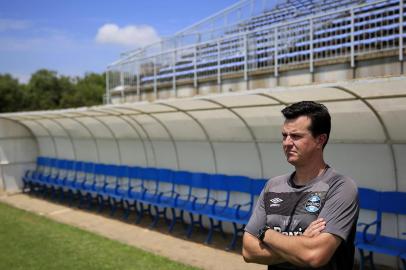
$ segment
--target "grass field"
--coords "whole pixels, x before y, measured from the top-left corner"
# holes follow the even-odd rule
[[[28,212],[13,208],[0,202],[0,269],[12,270],[17,269],[39,269],[43,270],[48,269],[129,269],[164,269],[189,270],[196,269],[143,251],[133,247],[66,225],[55,222],[48,219]]]

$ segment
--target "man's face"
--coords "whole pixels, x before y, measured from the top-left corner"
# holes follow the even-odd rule
[[[313,137],[309,129],[311,123],[311,119],[306,116],[301,116],[297,118],[290,120],[286,120],[282,128],[283,143],[282,143],[284,152],[286,156],[288,162],[295,166],[299,166],[306,165],[309,161],[313,159],[320,149],[322,150],[322,145],[324,140],[319,138],[321,135],[317,137]]]

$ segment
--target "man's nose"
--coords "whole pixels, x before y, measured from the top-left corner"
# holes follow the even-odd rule
[[[293,141],[290,136],[286,136],[283,140],[283,144],[286,145],[290,145],[294,142]]]

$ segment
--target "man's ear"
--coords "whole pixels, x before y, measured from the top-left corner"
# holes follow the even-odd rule
[[[323,148],[323,146],[327,140],[327,134],[320,134],[317,138],[317,142],[320,147]]]

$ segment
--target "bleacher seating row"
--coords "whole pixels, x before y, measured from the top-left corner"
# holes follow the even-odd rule
[[[272,70],[277,64],[277,67],[341,58],[355,57],[376,52],[391,51],[396,52],[405,36],[401,36],[400,15],[399,0],[376,1],[372,0],[360,1],[343,0],[339,1],[328,0],[316,1],[292,1],[280,2],[274,7],[259,14],[233,25],[228,25],[220,35],[196,44],[180,48],[176,52],[168,51],[162,51],[159,55],[153,54],[141,59],[133,58],[124,63],[136,62],[141,65],[138,71],[132,70],[132,65],[125,66],[130,70],[124,76],[124,84],[128,86],[149,87],[156,84],[161,85],[172,81],[190,81],[194,78],[197,80],[224,75],[229,73],[242,75],[243,71]],[[122,81],[112,79],[112,89],[121,90],[115,86],[121,85]],[[278,29],[277,58],[275,54],[275,38],[274,29]],[[312,17],[313,36],[310,37],[310,21]],[[323,16],[326,12],[335,12],[330,14]],[[351,33],[355,40],[351,43]],[[150,64],[152,68],[142,68]],[[288,23],[295,19],[295,24]]]
[[[101,212],[105,206],[110,207],[110,215],[113,215],[119,206],[123,209],[124,216],[127,220],[132,210],[136,212],[136,220],[138,224],[146,213],[153,218],[152,227],[156,225],[160,217],[164,218],[171,233],[178,220],[185,225],[185,214],[190,214],[186,234],[190,238],[196,224],[203,229],[202,218],[207,217],[210,221],[206,242],[210,243],[215,229],[223,233],[223,222],[230,222],[233,226],[233,237],[229,245],[230,250],[235,248],[237,238],[242,232],[249,219],[257,197],[266,183],[266,179],[254,179],[243,176],[233,176],[184,171],[177,171],[168,169],[106,164],[42,157],[38,157],[36,169],[27,171],[23,177],[24,189],[62,199],[67,198],[71,205],[76,198],[81,208],[86,202],[89,209],[95,204]],[[373,266],[373,253],[381,253],[401,258],[406,270],[406,239],[381,235],[383,213],[406,215],[406,192],[380,192],[365,188],[359,188],[360,208],[375,212],[376,220],[368,224],[359,221],[358,227],[363,230],[357,233],[356,244],[361,256],[360,266],[363,270],[367,261]],[[170,219],[166,213],[170,210],[173,215]],[[237,199],[239,203],[232,203]],[[245,198],[243,204],[241,198]]]
[[[381,192],[375,190],[363,188],[359,188],[360,208],[375,212],[375,220],[370,223],[359,222],[358,227],[362,228],[362,231],[357,232],[356,242],[356,246],[360,254],[360,269],[366,269],[366,263],[369,262],[371,269],[375,269],[373,258],[374,253],[378,253],[397,257],[401,259],[404,269],[406,270],[406,239],[402,238],[385,236],[381,234],[383,223],[382,215],[387,214],[406,215],[406,192],[395,192],[391,191]]]
[[[169,225],[168,230],[172,231],[178,219],[185,225],[184,214],[188,213],[190,218],[186,236],[191,237],[194,226],[198,225],[203,229],[202,216],[209,218],[210,224],[206,242],[211,243],[213,233],[216,229],[223,234],[223,221],[232,223],[234,231],[229,248],[234,249],[238,237],[243,231],[243,227],[247,223],[254,205],[255,197],[259,195],[266,181],[262,179],[254,179],[242,176],[231,176],[220,174],[197,173],[185,171],[176,171],[168,169],[106,164],[42,157],[38,157],[36,169],[27,171],[23,178],[23,191],[30,191],[43,194],[43,196],[50,195],[54,198],[58,197],[62,200],[67,198],[71,206],[75,198],[81,208],[86,202],[89,209],[94,205],[98,205],[98,210],[102,211],[105,206],[110,206],[110,215],[113,215],[119,206],[123,209],[125,219],[129,216],[131,209],[136,212],[136,222],[140,222],[144,214],[148,213],[153,219],[151,226],[155,226],[161,215]],[[170,221],[167,215],[169,209],[173,213]],[[236,193],[240,193],[238,198],[234,198]],[[245,202],[241,203],[243,197]]]
[[[396,1],[389,1],[384,3],[380,3],[362,8],[357,8],[354,17],[354,43],[349,40],[351,30],[350,17],[347,15],[315,24],[312,42],[309,38],[308,29],[302,29],[296,25],[295,30],[289,30],[290,36],[285,39],[281,36],[278,46],[278,60],[280,64],[293,64],[309,60],[312,52],[314,61],[321,59],[336,58],[340,54],[347,55],[353,45],[355,49],[355,54],[365,53],[363,47],[368,52],[367,46],[375,46],[381,50],[393,49],[399,40],[399,26],[397,10],[398,6]],[[142,75],[140,79],[142,83],[153,83],[155,79],[159,82],[163,82],[174,77],[178,79],[185,77],[192,78],[196,72],[199,78],[215,75],[218,69],[223,74],[229,72],[242,71],[245,63],[241,36],[231,36],[220,42],[221,48],[217,49],[217,42],[196,46],[197,54],[196,64],[193,56],[187,55],[183,60],[180,53],[181,64],[165,65],[158,68],[156,75],[147,73]],[[275,61],[274,41],[268,42],[273,38],[272,29],[262,32],[254,26],[256,32],[251,34],[250,39],[256,43],[247,60],[247,64],[254,70],[257,66],[261,68],[273,66]],[[310,51],[310,43],[314,48]],[[273,24],[268,22],[267,27]],[[219,59],[216,58],[219,53]]]

